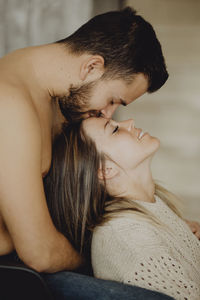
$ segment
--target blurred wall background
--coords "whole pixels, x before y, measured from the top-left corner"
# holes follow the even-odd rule
[[[153,162],[153,168],[154,178],[159,180],[168,188],[182,197],[185,203],[185,213],[191,218],[198,220],[200,219],[200,113],[200,0],[72,0],[0,0],[0,57],[14,49],[56,41],[70,34],[94,15],[110,10],[117,9],[127,5],[133,6],[142,16],[152,24],[162,45],[170,77],[167,83],[158,92],[144,96],[127,107],[119,109],[115,115],[116,119],[134,118],[136,122],[136,127],[140,127],[154,135],[159,137],[161,141],[161,147]]]
[[[38,0],[0,0],[0,56],[1,56],[15,49],[24,47],[52,42],[66,37],[72,33],[85,22],[95,15],[110,10],[119,9],[121,1],[119,0]]]

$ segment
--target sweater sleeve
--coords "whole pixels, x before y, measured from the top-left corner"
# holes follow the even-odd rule
[[[151,230],[151,226],[143,226],[131,223],[125,226],[123,224],[119,226],[107,226],[99,227],[93,236],[92,247],[92,261],[95,277],[114,280],[152,290],[161,292],[177,299],[187,300],[191,299],[195,300],[200,299],[200,293],[199,288],[195,282],[191,279],[190,275],[183,266],[177,255],[173,255],[172,251],[159,240],[157,233]]]

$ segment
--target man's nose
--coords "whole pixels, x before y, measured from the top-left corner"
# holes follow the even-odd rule
[[[105,108],[101,110],[101,112],[105,118],[111,118],[114,113],[116,109],[119,105],[120,104],[112,104],[114,105],[110,105]]]

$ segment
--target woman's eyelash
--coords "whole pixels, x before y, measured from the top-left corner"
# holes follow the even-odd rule
[[[118,130],[119,126],[116,126],[112,133],[114,134],[117,130]]]

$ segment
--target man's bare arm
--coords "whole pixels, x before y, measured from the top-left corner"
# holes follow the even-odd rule
[[[1,214],[11,237],[15,248],[20,258],[28,265],[38,271],[49,272],[54,272],[65,269],[74,269],[80,264],[81,260],[79,255],[64,236],[56,230],[53,224],[47,206],[43,186],[43,182],[41,172],[41,131],[37,116],[26,101],[15,101],[9,98],[5,101],[0,99],[0,197],[0,208]]]
[[[8,254],[14,250],[14,246],[10,235],[9,232],[8,232],[4,222],[3,221],[2,217],[0,215],[0,256]]]

